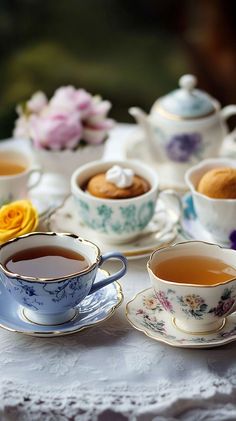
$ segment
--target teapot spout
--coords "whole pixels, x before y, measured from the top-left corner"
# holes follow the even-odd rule
[[[147,117],[148,117],[146,113],[144,111],[137,107],[133,107],[129,108],[129,114],[133,116],[137,123],[138,124],[143,128],[144,132],[149,132],[150,130],[150,126]]]
[[[155,139],[155,136],[154,131],[150,122],[149,121],[148,116],[144,111],[137,107],[131,107],[129,110],[129,114],[133,116],[135,119],[138,125],[140,125],[143,130],[149,147],[149,151],[150,151],[152,157],[157,157],[159,161],[161,157],[161,154],[159,148],[158,143]]]

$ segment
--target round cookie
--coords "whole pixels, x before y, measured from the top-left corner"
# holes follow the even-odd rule
[[[135,175],[133,178],[133,184],[126,188],[119,188],[114,184],[106,180],[106,173],[102,173],[94,176],[90,179],[87,185],[87,190],[91,195],[102,198],[111,199],[123,199],[135,197],[139,196],[145,193],[150,190],[150,185],[146,180],[139,176]]]
[[[236,169],[228,167],[218,167],[220,168],[215,168],[211,170],[204,174],[199,183],[197,188],[198,192],[207,196],[211,198],[222,199],[236,199]]]

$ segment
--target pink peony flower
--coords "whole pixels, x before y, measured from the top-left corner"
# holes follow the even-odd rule
[[[48,102],[46,95],[43,92],[39,91],[32,96],[30,100],[28,100],[26,104],[27,110],[30,113],[40,113],[47,104]]]
[[[15,126],[13,132],[13,137],[15,138],[19,138],[24,139],[25,137],[27,140],[30,136],[30,130],[29,125],[28,118],[26,117],[22,114],[15,122]]]
[[[95,96],[92,100],[91,108],[89,113],[85,119],[83,119],[83,132],[82,136],[85,141],[91,144],[100,144],[104,140],[107,135],[109,130],[114,126],[114,121],[111,119],[107,119],[106,116],[109,111],[111,107],[111,103],[108,101],[103,101],[99,96]]]
[[[17,107],[17,112],[19,116],[15,124],[15,128],[13,133],[14,137],[24,137],[31,138],[36,148],[58,149],[72,149],[78,146],[81,139],[90,144],[99,144],[103,142],[107,136],[109,130],[113,127],[114,123],[112,119],[107,119],[107,114],[111,107],[110,101],[104,101],[98,96],[93,96],[83,89],[76,89],[72,86],[66,86],[57,89],[49,102],[43,92],[37,92],[24,104]]]
[[[34,144],[36,148],[47,148],[55,150],[59,150],[65,148],[72,149],[77,146],[81,138],[82,130],[81,123],[79,117],[77,113],[62,112],[57,114],[40,116],[32,115],[30,118],[30,124],[31,136],[33,140]]]
[[[80,113],[81,118],[85,118],[89,113],[92,106],[92,96],[88,92],[83,89],[76,89],[72,86],[68,86],[66,87],[62,87],[56,90],[54,94],[49,103],[49,107],[55,110],[68,111],[72,112],[76,111]]]

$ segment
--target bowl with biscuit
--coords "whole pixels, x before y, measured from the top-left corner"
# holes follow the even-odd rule
[[[186,173],[185,178],[187,184],[191,191],[195,210],[200,223],[212,236],[218,242],[225,244],[229,244],[232,236],[236,229],[235,214],[236,216],[236,160],[224,158],[206,159],[189,169]]]
[[[96,161],[83,165],[74,172],[71,179],[71,189],[78,215],[85,225],[91,229],[102,238],[110,243],[126,243],[139,237],[142,232],[152,219],[155,211],[156,203],[159,192],[159,179],[156,171],[139,161],[132,160],[120,161],[110,160],[108,161]]]

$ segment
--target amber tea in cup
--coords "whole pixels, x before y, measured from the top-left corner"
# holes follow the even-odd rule
[[[221,247],[215,244],[198,241],[189,241],[180,243],[154,251],[150,257],[147,266],[150,279],[157,299],[162,309],[168,313],[175,327],[188,333],[195,334],[207,334],[218,331],[223,328],[227,317],[236,310],[236,250]]]
[[[109,252],[102,255],[98,247],[92,242],[72,234],[49,232],[35,232],[12,239],[0,245],[0,273],[1,281],[10,294],[22,307],[22,313],[26,319],[32,323],[51,326],[67,322],[77,316],[78,312],[77,306],[87,297],[121,278],[126,272],[126,259],[120,252]],[[122,267],[112,274],[103,276],[100,269],[104,262],[111,259],[116,259],[122,263]],[[96,279],[97,275],[101,279]]]
[[[236,277],[236,269],[221,260],[212,257],[196,256],[179,256],[159,262],[154,272],[157,277],[166,280],[178,283],[205,285],[213,285],[226,282]]]
[[[38,166],[35,166],[32,156],[28,153],[20,151],[19,148],[11,147],[8,149],[0,148],[0,203],[8,203],[19,199],[26,198],[30,189],[34,187],[40,182],[42,171]]]
[[[0,157],[0,176],[7,176],[16,175],[26,171],[27,168],[26,165],[24,165],[15,161],[8,159],[1,158],[1,155]]]
[[[9,257],[5,263],[6,269],[11,272],[20,274],[22,276],[41,278],[56,278],[76,273],[79,273],[87,269],[90,265],[89,261],[81,254],[73,250],[56,246],[41,246],[28,249],[22,250]]]

